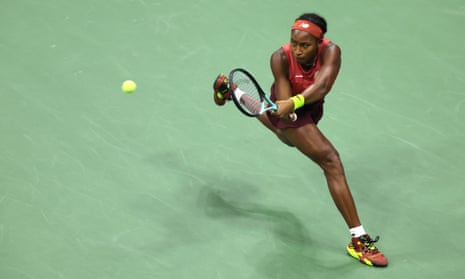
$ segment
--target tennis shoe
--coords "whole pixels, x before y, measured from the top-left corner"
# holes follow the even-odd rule
[[[216,104],[221,106],[224,105],[227,100],[231,100],[231,93],[229,81],[228,77],[222,73],[218,75],[213,84],[214,93],[213,97]]]
[[[359,237],[353,238],[351,242],[346,247],[348,254],[357,259],[361,262],[367,265],[371,266],[384,267],[388,265],[388,261],[384,254],[380,252],[374,244],[380,239],[378,235],[373,241],[368,234],[366,234]]]

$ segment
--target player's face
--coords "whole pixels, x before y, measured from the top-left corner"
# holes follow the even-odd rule
[[[290,43],[293,54],[299,64],[307,65],[313,63],[315,57],[317,53],[318,47],[320,40],[314,37],[308,33],[304,31],[296,30],[292,30],[291,35]]]

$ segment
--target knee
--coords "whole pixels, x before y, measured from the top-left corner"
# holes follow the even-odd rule
[[[320,153],[317,157],[316,163],[326,172],[327,171],[333,171],[342,170],[342,165],[339,154],[334,148],[330,148],[321,152]]]

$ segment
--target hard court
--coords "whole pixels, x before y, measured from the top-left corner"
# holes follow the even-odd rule
[[[20,0],[3,2],[0,11],[0,279],[100,278],[235,278],[463,278],[465,271],[465,65],[465,2],[461,0],[354,1],[198,0],[180,2],[164,0],[116,0],[100,1]],[[290,25],[303,12],[318,12],[329,22],[326,36],[342,47],[343,65],[337,81],[326,100],[325,115],[318,126],[339,150],[364,228],[372,235],[382,237],[377,245],[390,260],[390,266],[382,270],[362,265],[345,253],[349,231],[331,200],[322,171],[299,152],[284,145],[254,119],[243,116],[232,103],[220,108],[212,102],[212,83],[217,74],[241,66],[251,71],[267,91],[272,81],[269,60],[271,53],[289,40]],[[125,79],[133,79],[139,86],[134,94],[122,94],[120,86]]]

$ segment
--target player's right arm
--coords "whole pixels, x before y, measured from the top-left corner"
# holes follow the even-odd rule
[[[270,65],[272,73],[274,78],[275,94],[277,103],[281,100],[288,100],[292,95],[292,89],[291,84],[288,77],[289,65],[289,61],[284,51],[281,47],[273,53],[270,60]],[[285,114],[281,113],[275,113],[273,112],[271,113],[285,119],[288,119],[289,112]],[[287,111],[287,108],[278,108],[278,112],[281,111]]]
[[[288,59],[283,49],[281,48],[273,53],[270,60],[270,65],[272,73],[274,78],[275,88],[275,92],[277,100],[286,100],[292,96],[292,90],[290,82],[288,78],[288,66],[289,64]]]

